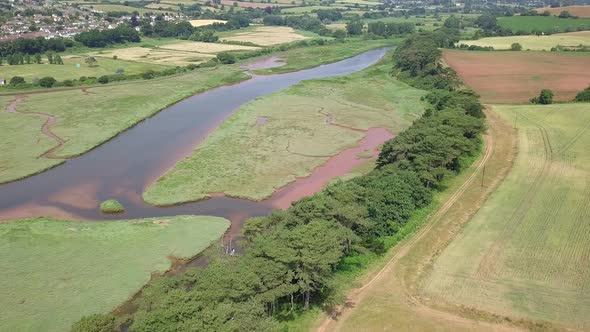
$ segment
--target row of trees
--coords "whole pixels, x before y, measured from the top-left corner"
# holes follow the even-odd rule
[[[23,38],[13,41],[0,43],[0,57],[7,57],[16,54],[27,54],[32,55],[45,53],[50,51],[59,52],[63,52],[68,48],[74,46],[74,42],[72,40],[59,37],[51,39],[46,39],[42,37],[40,37],[33,39],[27,39]]]
[[[113,29],[102,30],[94,29],[78,34],[74,37],[75,40],[88,47],[95,48],[103,47],[114,44],[130,42],[138,42],[141,40],[138,32],[133,27],[126,25],[121,25]]]
[[[29,54],[16,53],[18,54],[9,55],[5,58],[8,65],[14,65],[33,64],[31,63],[39,64],[43,63],[41,54],[36,54],[32,56]],[[49,64],[57,64],[62,65],[64,64],[63,60],[59,54],[47,53],[47,57]],[[2,63],[2,58],[0,58],[0,66]]]
[[[389,37],[395,35],[403,35],[415,32],[415,24],[407,22],[401,23],[386,23],[378,21],[379,22],[373,22],[368,24],[368,32],[372,34],[384,37]]]
[[[312,196],[299,201],[286,211],[276,211],[265,217],[253,218],[247,221],[243,229],[245,254],[238,256],[227,256],[215,259],[205,268],[195,269],[174,277],[159,278],[145,290],[129,327],[129,331],[171,331],[188,330],[211,331],[277,331],[278,320],[290,318],[314,304],[328,306],[336,303],[338,298],[332,283],[334,274],[347,269],[348,262],[368,253],[383,253],[386,249],[383,239],[400,231],[415,211],[431,203],[433,193],[447,177],[460,171],[463,159],[477,151],[480,143],[480,134],[484,128],[482,109],[474,93],[455,91],[455,81],[431,91],[427,98],[432,105],[419,120],[397,137],[385,144],[378,160],[378,167],[366,175],[335,184]],[[429,37],[434,45],[440,37],[433,34],[411,36],[396,52],[394,70],[415,81],[433,75],[441,56],[431,58],[428,64],[400,64],[398,58],[408,50]],[[74,326],[74,331],[106,331],[115,328],[115,319],[109,315],[94,315],[83,319]],[[431,72],[412,71],[405,68],[422,68]]]

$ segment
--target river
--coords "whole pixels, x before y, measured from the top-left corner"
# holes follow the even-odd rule
[[[366,68],[377,62],[388,50],[384,48],[369,51],[345,60],[296,72],[264,76],[257,76],[238,84],[219,87],[185,99],[165,109],[83,155],[69,160],[54,168],[22,180],[0,185],[0,220],[5,220],[41,216],[87,220],[125,219],[186,214],[222,216],[231,220],[232,226],[228,234],[237,234],[244,220],[253,216],[265,215],[274,208],[283,208],[310,191],[301,190],[302,184],[317,192],[327,180],[325,176],[319,181],[315,173],[306,180],[297,181],[282,188],[269,199],[259,202],[220,196],[216,196],[206,200],[169,207],[157,207],[144,203],[140,196],[145,188],[172,167],[179,160],[191,154],[200,142],[243,104],[254,99],[286,88],[304,80],[330,77],[349,74]],[[123,215],[102,215],[97,207],[100,202],[110,198],[118,199],[127,209]],[[391,136],[370,130],[357,148],[374,147]],[[327,163],[343,163],[336,156]],[[323,172],[334,172],[328,165]],[[356,150],[350,150],[353,156]]]

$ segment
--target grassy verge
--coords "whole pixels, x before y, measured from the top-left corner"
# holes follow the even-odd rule
[[[224,123],[200,145],[191,156],[181,161],[169,172],[161,178],[144,193],[144,199],[153,204],[165,205],[202,199],[209,193],[222,192],[229,195],[259,200],[270,196],[274,190],[300,177],[308,175],[316,167],[324,163],[331,156],[356,143],[364,134],[349,127],[365,130],[374,127],[384,127],[395,133],[409,126],[420,114],[415,113],[421,103],[420,98],[424,93],[390,77],[391,59],[388,55],[379,64],[357,73],[342,77],[306,81],[287,89],[256,100],[244,106]],[[264,123],[257,125],[260,118],[265,118]],[[334,125],[328,121],[328,113]]]
[[[216,217],[176,216],[136,220],[87,223],[39,218],[0,223],[0,276],[4,282],[0,285],[0,306],[2,310],[2,329],[16,331],[65,331],[75,321],[85,315],[108,312],[131,296],[149,280],[152,273],[165,271],[171,267],[170,257],[189,258],[203,250],[222,235],[229,225],[229,221]]]
[[[286,65],[278,67],[253,71],[257,74],[269,74],[290,72],[314,67],[352,57],[361,53],[378,47],[389,46],[397,44],[400,40],[366,40],[358,39],[340,43],[336,43],[320,46],[296,48],[275,54],[286,61]]]

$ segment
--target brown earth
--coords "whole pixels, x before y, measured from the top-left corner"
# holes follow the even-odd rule
[[[503,317],[464,306],[447,303],[433,302],[421,294],[421,283],[429,273],[436,258],[460,232],[464,224],[474,215],[509,172],[516,152],[515,130],[489,109],[487,113],[489,130],[485,137],[485,149],[481,158],[468,170],[454,181],[444,195],[439,208],[418,232],[391,250],[383,267],[370,272],[361,286],[350,293],[344,307],[339,308],[318,325],[317,331],[475,331],[506,331],[552,327],[509,317]]]
[[[537,13],[542,13],[546,11],[548,11],[553,15],[558,15],[563,11],[567,11],[571,14],[575,16],[582,17],[590,17],[590,5],[582,5],[580,6],[568,6],[552,8],[548,7],[541,8],[537,9]]]
[[[487,103],[526,103],[532,98],[538,96],[541,89],[551,89],[555,94],[554,99],[558,101],[571,101],[577,93],[590,85],[590,54],[576,53],[536,52],[485,52],[446,50],[443,53],[445,63],[453,68],[467,85],[481,95],[483,101]]]

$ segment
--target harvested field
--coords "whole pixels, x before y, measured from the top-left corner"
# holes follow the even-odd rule
[[[590,17],[590,5],[582,5],[578,6],[568,6],[551,8],[551,7],[538,8],[536,12],[541,13],[548,11],[553,15],[558,15],[563,11],[567,11],[571,14],[575,16],[582,17]]]
[[[270,196],[275,190],[299,178],[307,176],[316,168],[344,149],[355,146],[369,128],[382,127],[395,133],[407,127],[419,114],[423,91],[414,89],[389,77],[390,56],[386,56],[387,61],[352,75],[335,78],[305,81],[287,89],[253,101],[242,107],[199,145],[192,155],[178,162],[175,167],[148,188],[143,197],[149,204],[166,205],[206,198],[211,193],[224,193],[231,196],[260,200]],[[265,118],[264,124],[260,125],[259,118]]]
[[[280,3],[252,2],[240,1],[228,0],[220,0],[220,4],[227,6],[233,6],[234,2],[237,2],[238,7],[243,8],[257,8],[278,7],[293,6],[292,4],[288,3]],[[201,2],[205,3],[205,0],[201,0]]]
[[[571,48],[575,48],[581,45],[588,46],[590,45],[590,31],[579,31],[581,32],[576,32],[538,36],[534,35],[522,36],[492,37],[483,38],[478,40],[463,40],[458,43],[459,44],[482,46],[490,46],[497,50],[509,50],[512,43],[521,43],[523,50],[546,50],[548,51],[557,46],[565,46]]]
[[[221,52],[236,51],[246,51],[255,50],[259,47],[236,45],[232,45],[216,43],[195,42],[191,41],[187,41],[185,42],[180,42],[163,45],[160,48],[160,50],[169,50],[187,52],[193,52],[201,54],[216,54]]]
[[[231,41],[248,42],[263,46],[267,46],[272,45],[291,42],[309,38],[298,33],[291,27],[267,26],[263,27],[257,27],[251,30],[247,31],[238,30],[227,37],[222,37],[222,41]]]
[[[536,321],[547,321],[561,327],[580,330],[590,330],[590,270],[587,265],[590,254],[590,165],[590,104],[577,103],[541,106],[495,106],[494,110],[518,128],[518,154],[512,171],[498,189],[434,263],[432,274],[425,284],[425,295],[435,303],[439,300],[518,319],[523,318]]]
[[[464,82],[482,96],[483,101],[489,103],[527,103],[529,99],[538,95],[541,89],[551,89],[555,94],[555,100],[564,101],[572,100],[578,92],[587,87],[590,83],[590,54],[580,53],[509,52],[483,52],[444,50],[443,55],[446,63],[455,69]]]
[[[180,65],[197,64],[206,61],[214,56],[210,54],[197,53],[155,48],[133,47],[127,47],[129,48],[115,49],[104,51],[96,52],[89,54],[98,57],[102,57],[111,58],[116,55],[118,59],[129,61],[133,61],[153,64],[177,66]]]
[[[175,216],[144,219],[86,223],[45,218],[19,220],[0,223],[0,277],[3,281],[0,285],[0,305],[2,314],[1,331],[70,331],[70,325],[83,316],[98,313],[107,313],[129,298],[150,280],[152,273],[162,273],[172,266],[171,258],[189,258],[196,255],[218,239],[229,226],[229,221],[219,217],[197,216]]]
[[[136,11],[142,15],[146,13],[156,13],[156,14],[160,13],[171,12],[170,11],[146,8],[126,6],[125,5],[107,4],[94,4],[90,5],[85,5],[81,6],[84,7],[107,13],[110,12],[127,12],[131,13]]]
[[[191,20],[189,21],[192,26],[195,27],[205,26],[210,25],[214,23],[224,23],[228,22],[224,20],[210,19],[199,19],[195,20]]]

